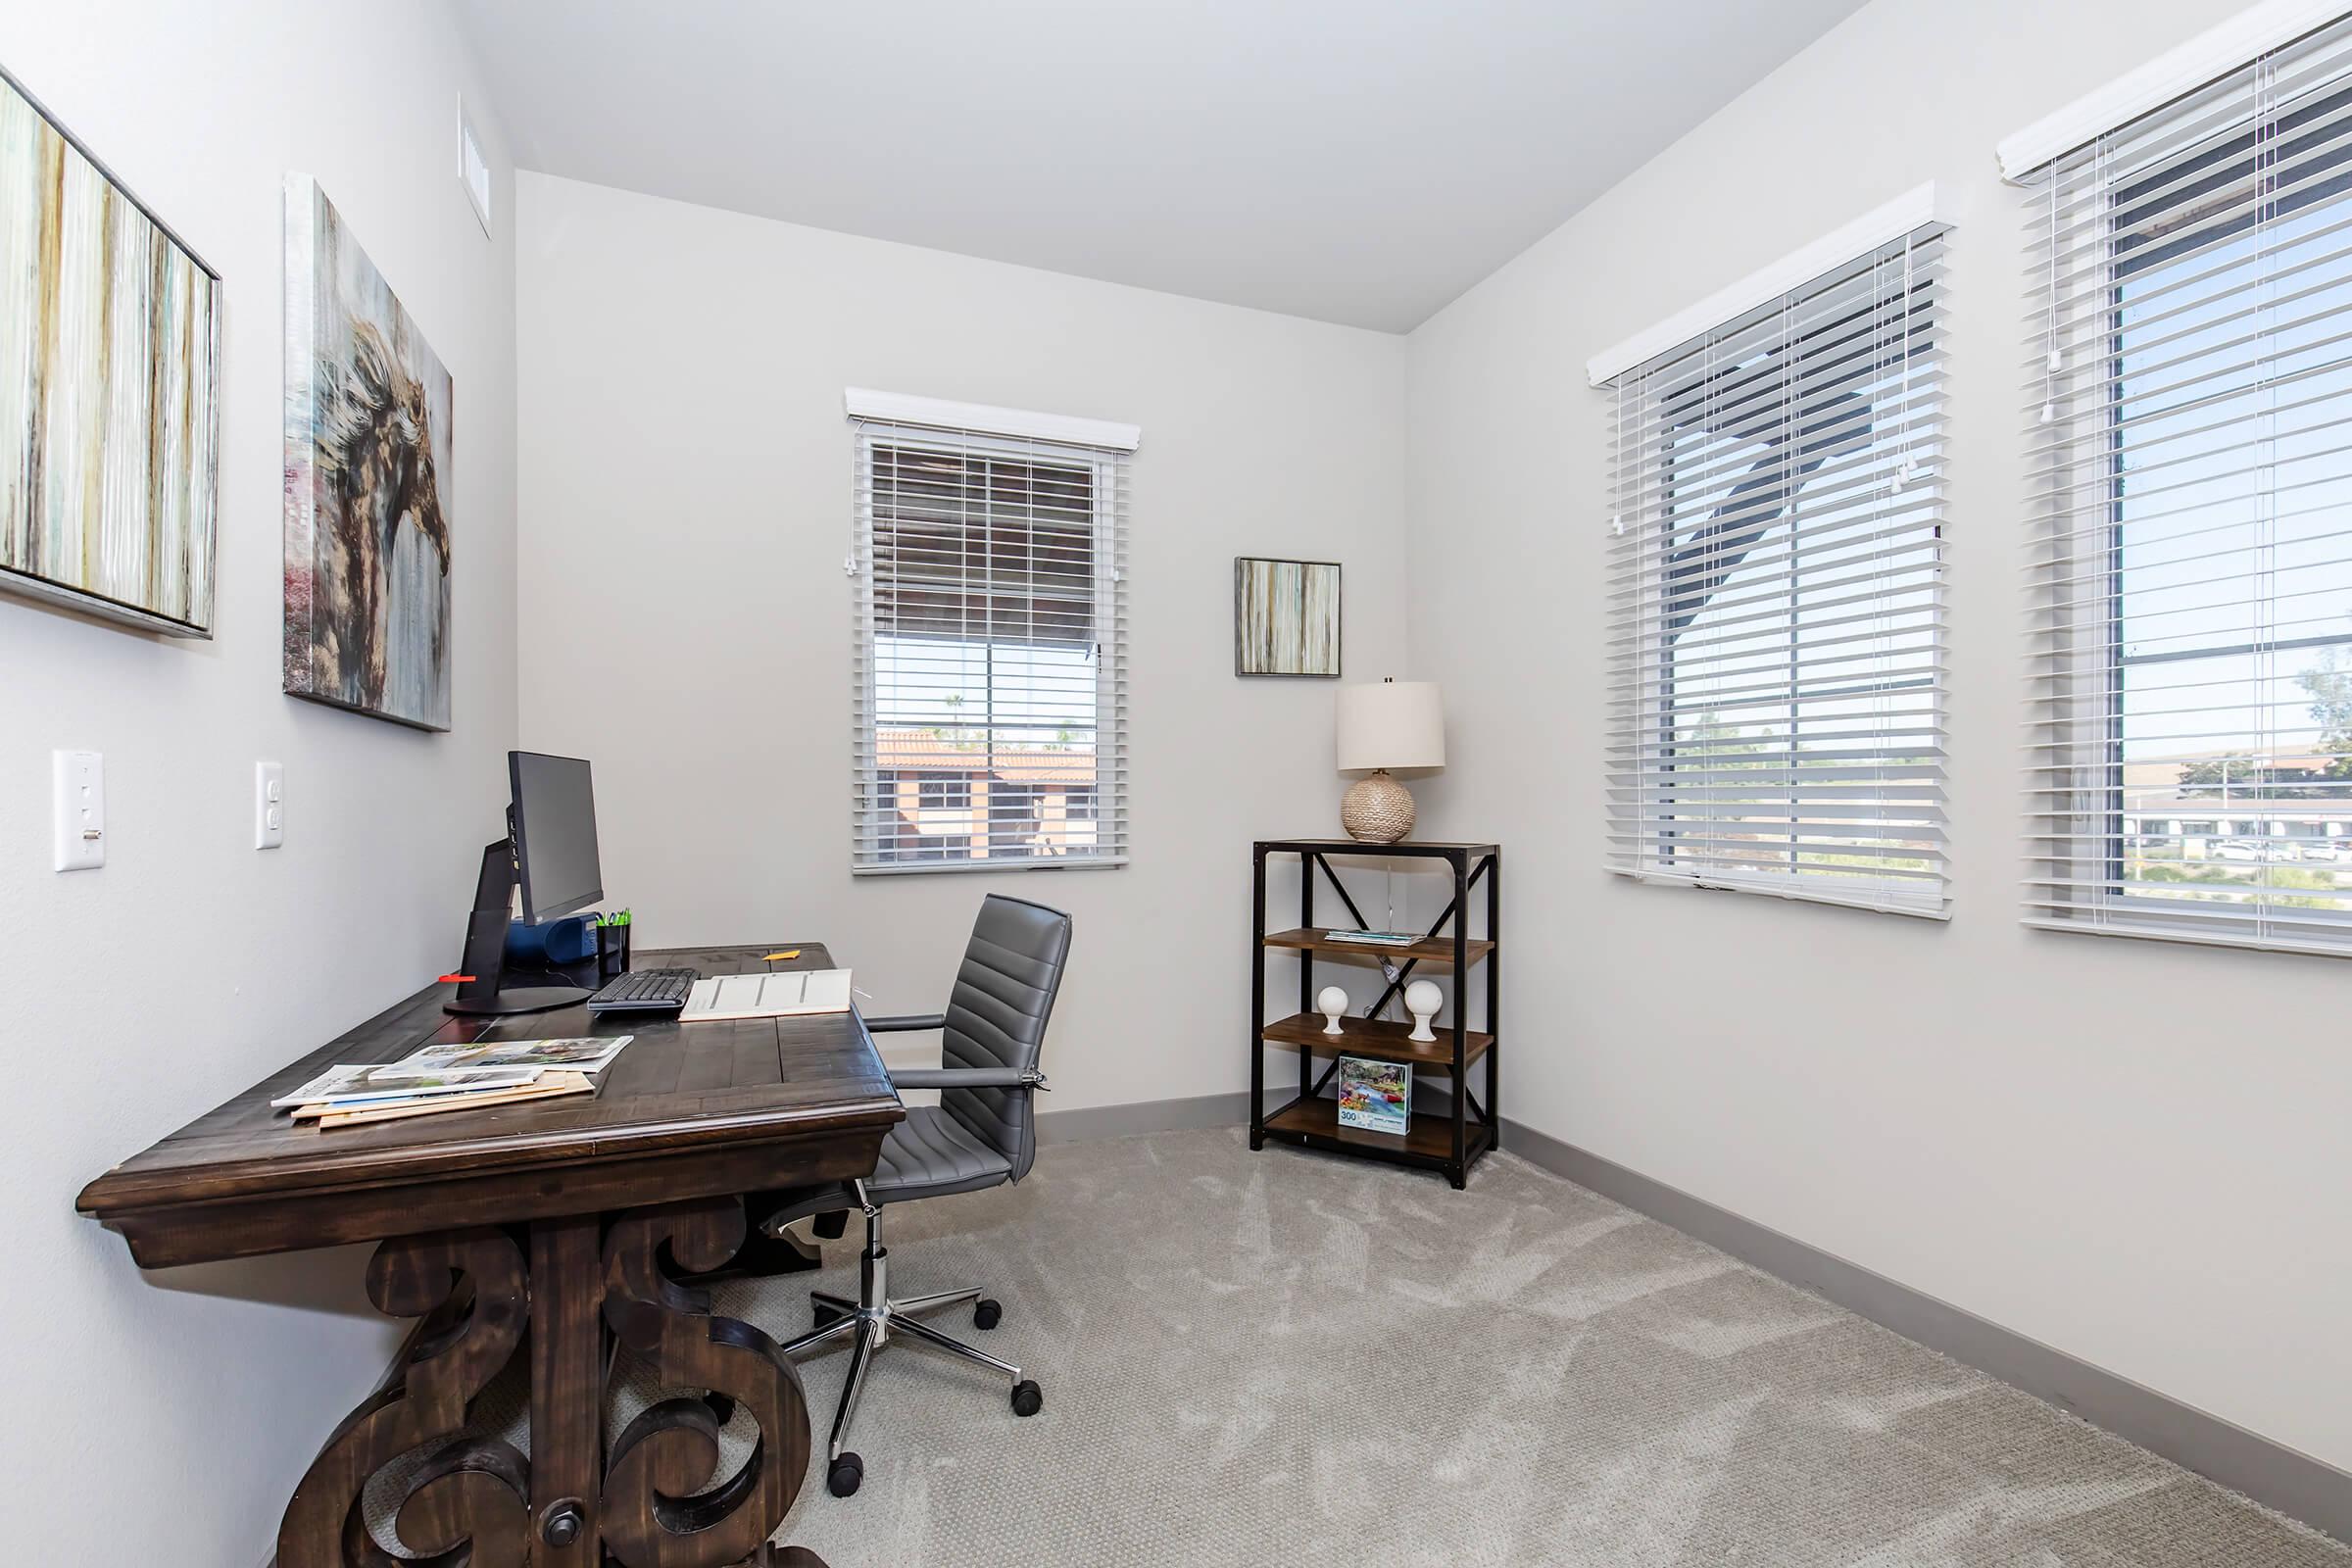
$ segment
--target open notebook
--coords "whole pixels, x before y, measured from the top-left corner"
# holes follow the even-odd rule
[[[680,1016],[682,1022],[800,1015],[847,1011],[851,1005],[851,969],[763,972],[712,977],[696,981]]]

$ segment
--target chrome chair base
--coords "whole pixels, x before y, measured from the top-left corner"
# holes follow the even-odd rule
[[[791,1357],[847,1343],[854,1351],[828,1441],[828,1488],[838,1496],[855,1493],[862,1473],[862,1461],[844,1446],[872,1363],[896,1338],[989,1368],[1008,1380],[1014,1413],[1027,1417],[1042,1407],[1042,1392],[1016,1367],[939,1331],[917,1315],[965,1301],[978,1302],[977,1321],[985,1329],[997,1322],[996,1302],[982,1299],[978,1287],[893,1299],[887,1292],[888,1254],[880,1237],[881,1208],[870,1201],[861,1181],[851,1186],[865,1218],[866,1242],[860,1256],[859,1299],[853,1300],[821,1292],[809,1293],[818,1315],[837,1314],[779,1348]]]

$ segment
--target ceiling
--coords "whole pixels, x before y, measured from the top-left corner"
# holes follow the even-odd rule
[[[460,0],[522,168],[773,219],[1392,332],[1411,329],[1856,9],[1861,0]]]

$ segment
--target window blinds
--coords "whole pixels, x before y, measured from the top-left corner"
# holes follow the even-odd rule
[[[2352,953],[2352,23],[2337,22],[2290,41],[2030,172],[2025,197],[2032,232],[2025,411],[2038,525],[2031,564],[2034,672],[2027,744],[2033,796],[2027,923],[2062,929],[2313,952]]]
[[[1944,663],[1941,444],[1944,224],[1930,221],[1875,244],[1765,303],[1614,375],[1609,765],[1612,870],[1640,879],[1758,892],[1935,917],[1945,913]]]
[[[1010,415],[989,428],[855,416],[855,606],[854,869],[860,872],[1116,865],[1126,860],[1123,564],[1130,450],[1003,432],[1055,422]],[[944,417],[965,419],[994,413],[946,404]],[[891,406],[919,414],[915,400],[896,399]]]

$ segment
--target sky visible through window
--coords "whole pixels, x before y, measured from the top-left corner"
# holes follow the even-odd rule
[[[2352,203],[2328,198],[2214,235],[2158,236],[2153,264],[2133,265],[2134,234],[2119,230],[2114,314],[2114,529],[2110,575],[2122,675],[2116,716],[2121,891],[2138,897],[2337,909],[2336,890],[2352,888],[2352,465],[2345,454],[2352,319]],[[2242,216],[2255,193],[2251,161],[2221,199]]]

